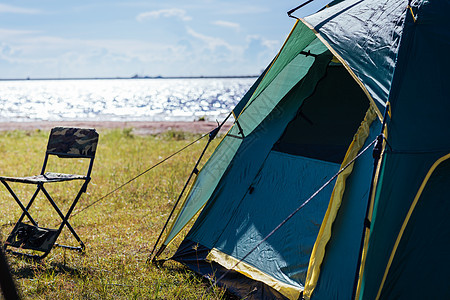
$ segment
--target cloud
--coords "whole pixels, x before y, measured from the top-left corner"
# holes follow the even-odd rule
[[[0,4],[0,13],[5,13],[24,14],[40,14],[41,12],[40,10],[24,8],[19,7],[5,4]]]
[[[174,17],[178,18],[183,21],[189,21],[193,19],[188,15],[187,14],[185,10],[181,9],[174,8],[172,9],[164,9],[140,13],[136,18],[137,21],[142,22],[148,19],[154,19],[162,17],[169,18]]]
[[[219,20],[216,21],[211,24],[213,24],[222,27],[229,28],[233,29],[237,31],[240,31],[240,25],[237,23],[225,21]]]
[[[186,31],[177,38],[167,41],[159,39],[131,39],[115,38],[107,39],[101,38],[83,39],[46,35],[36,31],[0,29],[0,65],[2,69],[1,78],[23,78],[28,76],[32,78],[47,77],[81,77],[102,76],[109,77],[129,75],[133,74],[174,76],[187,75],[220,75],[253,74],[266,66],[278,48],[276,42],[257,35],[247,36],[245,40],[236,40],[223,38],[199,32],[188,26],[178,26]]]
[[[169,45],[153,41],[149,42],[130,39],[79,39],[40,35],[27,35],[28,31],[0,30],[0,64],[2,71],[0,78],[12,78],[29,77],[33,78],[56,77],[80,77],[103,76],[107,77],[122,76],[139,72],[147,65],[150,70],[154,64],[172,59],[170,52],[179,60],[172,64],[172,68],[186,57],[185,47]],[[7,34],[23,34],[11,41],[2,41],[2,33]]]
[[[0,39],[4,39],[12,37],[18,37],[16,36],[35,34],[40,33],[39,31],[29,30],[22,30],[8,29],[4,29],[0,28]]]
[[[241,15],[256,15],[260,14],[269,13],[270,9],[267,7],[262,6],[264,5],[250,5],[242,3],[238,4],[240,5],[236,5],[233,3],[229,3],[223,2],[225,3],[221,3],[221,7],[217,9],[220,10],[221,14],[226,15],[234,15],[232,16]]]
[[[186,29],[188,34],[195,38],[196,38],[204,42],[208,47],[212,49],[219,46],[225,46],[229,48],[231,48],[231,46],[223,40],[219,38],[204,35],[195,31],[192,28],[188,27]]]

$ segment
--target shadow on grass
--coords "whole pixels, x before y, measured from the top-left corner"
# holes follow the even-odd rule
[[[77,268],[72,267],[60,262],[42,263],[38,261],[33,261],[29,259],[23,259],[20,265],[16,264],[12,266],[11,273],[18,279],[32,279],[39,275],[43,273],[50,273],[54,275],[68,275],[79,278],[85,277],[89,273],[93,273],[90,269],[85,267]]]

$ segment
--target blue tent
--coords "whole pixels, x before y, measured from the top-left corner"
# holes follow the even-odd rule
[[[319,12],[298,21],[276,58],[234,110],[235,123],[198,175],[166,237],[162,249],[198,214],[196,221],[172,258],[201,274],[217,280],[235,294],[248,299],[352,299],[450,299],[447,270],[450,266],[450,219],[446,217],[450,210],[450,129],[447,117],[450,111],[449,61],[446,56],[450,51],[450,1],[366,0],[336,1]],[[378,137],[380,158],[374,160],[371,149]],[[298,211],[277,230],[271,232],[294,211]]]

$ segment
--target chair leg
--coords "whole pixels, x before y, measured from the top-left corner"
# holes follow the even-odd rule
[[[19,219],[16,223],[6,242],[3,247],[7,252],[27,258],[38,259],[42,259],[46,257],[54,246],[82,252],[85,250],[85,246],[81,239],[68,221],[69,217],[82,194],[86,190],[87,180],[81,187],[67,213],[64,215],[48,192],[44,187],[43,183],[39,183],[36,190],[25,208],[23,204],[6,181],[1,180],[2,182],[23,211]],[[29,210],[40,191],[42,191],[61,219],[63,220],[57,229],[40,228],[29,212]],[[62,245],[55,243],[62,230],[65,225],[81,246],[75,247]],[[43,252],[43,255],[35,255],[11,250],[6,248],[9,247],[28,249]],[[33,225],[26,224],[22,222],[26,215]]]
[[[36,197],[39,192],[40,188],[38,185],[38,187],[34,193],[26,207],[24,207],[22,203],[17,196],[10,186],[6,183],[8,182],[2,180],[1,182],[3,183],[14,199],[20,207],[21,208],[23,212],[17,222],[18,223],[22,222],[23,219],[26,215],[33,225],[38,226],[37,222],[31,216],[28,211],[31,206],[33,203]]]
[[[74,200],[71,206],[65,216],[64,215],[56,204],[55,202],[47,191],[42,184],[40,188],[62,220],[62,222],[59,227],[58,230],[58,235],[62,230],[65,224],[75,238],[79,243],[81,247],[74,247],[57,244],[55,244],[56,246],[74,250],[79,250],[77,251],[83,252],[85,248],[85,246],[81,239],[68,221],[68,219],[76,204],[81,196],[83,192],[83,188],[85,185],[84,183]]]
[[[22,221],[26,215],[31,222],[35,227],[39,227],[37,223],[28,211],[36,198],[36,197],[39,192],[40,188],[38,187],[32,196],[28,203],[26,207],[23,204],[9,185],[6,181],[0,180],[7,189],[22,210],[22,213],[15,225],[13,229],[7,239],[7,242],[4,243],[3,246],[4,251],[9,252],[23,256],[28,257],[34,258],[38,258],[40,256],[26,254],[9,250],[7,246],[13,246],[8,241],[13,240],[16,235],[19,228],[22,224]],[[44,254],[47,255],[48,253]]]
[[[64,217],[63,222],[60,226],[62,231],[62,227],[66,224],[70,225],[67,220],[68,220],[82,194],[86,192],[88,183],[89,183],[90,179],[86,179],[75,198],[66,214],[65,219]],[[85,245],[75,232],[73,232],[75,237],[78,241],[80,244],[81,249],[78,247],[74,247],[59,245],[57,246],[70,249],[77,250],[81,252],[85,251]]]

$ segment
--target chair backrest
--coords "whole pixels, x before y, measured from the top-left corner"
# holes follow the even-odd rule
[[[46,153],[49,154],[56,155],[59,157],[66,157],[89,158],[93,159],[95,156],[98,140],[98,134],[95,129],[70,128],[60,127],[56,127],[51,130]]]

